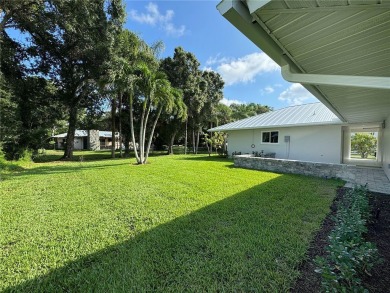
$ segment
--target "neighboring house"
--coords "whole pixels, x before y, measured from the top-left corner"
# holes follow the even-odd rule
[[[223,0],[217,7],[220,13],[250,40],[281,67],[282,76],[289,82],[300,83],[342,121],[347,124],[342,133],[332,136],[331,141],[339,145],[341,134],[345,141],[350,139],[350,133],[376,128],[380,130],[378,148],[382,155],[377,160],[390,179],[390,35],[390,0],[374,1],[350,1],[316,0],[298,1],[264,0],[260,1],[246,0]],[[344,141],[343,154],[349,153],[348,144]],[[280,138],[284,141],[284,136],[289,134],[280,133]],[[328,136],[321,135],[325,144]],[[343,162],[348,162],[348,158],[343,157]],[[302,140],[312,140],[305,136]],[[291,143],[295,136],[291,135]]]
[[[74,147],[75,150],[94,150],[107,149],[111,148],[112,144],[112,131],[87,130],[75,130]],[[63,133],[56,135],[52,136],[55,140],[56,145],[56,149],[63,149],[65,146],[67,135],[67,133]],[[120,148],[119,137],[119,133],[117,132],[115,133],[116,141],[116,149]]]

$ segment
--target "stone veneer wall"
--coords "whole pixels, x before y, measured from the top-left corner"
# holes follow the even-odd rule
[[[100,150],[99,130],[89,130],[88,133],[88,149],[93,151],[97,150]]]
[[[349,172],[349,168],[353,168],[353,166],[342,164],[321,163],[291,160],[268,158],[258,157],[254,157],[250,155],[239,155],[234,157],[234,166],[250,169],[270,171],[280,173],[288,173],[306,175],[327,178],[339,178],[347,181],[353,179],[353,172]]]

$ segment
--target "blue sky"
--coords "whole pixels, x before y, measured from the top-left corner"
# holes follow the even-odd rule
[[[292,105],[316,102],[315,98],[299,84],[292,84],[285,81],[281,76],[279,66],[275,63],[222,16],[215,7],[220,1],[208,0],[183,0],[179,1],[169,0],[159,1],[131,0],[124,0],[126,5],[127,19],[125,27],[136,33],[149,44],[159,41],[163,41],[165,49],[161,57],[173,56],[174,48],[180,45],[184,50],[194,53],[201,64],[201,69],[213,70],[221,74],[225,82],[224,95],[224,103],[228,104],[232,102],[247,103],[253,102],[270,106],[277,109]]]
[[[227,104],[234,103],[249,103],[253,102],[269,106],[278,109],[293,105],[318,102],[313,96],[299,84],[292,84],[285,81],[281,76],[280,67],[275,63],[222,16],[216,7],[220,0],[159,0],[155,1],[139,0],[123,0],[126,6],[127,18],[125,27],[136,33],[149,44],[159,41],[163,41],[165,48],[160,57],[173,56],[174,49],[179,46],[194,54],[201,64],[201,69],[213,70],[220,73],[225,82],[223,103]],[[24,40],[26,36],[10,29],[11,34],[15,39]]]

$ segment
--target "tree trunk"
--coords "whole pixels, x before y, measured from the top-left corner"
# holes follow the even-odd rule
[[[115,158],[116,140],[115,134],[116,126],[115,128],[116,104],[116,98],[112,98],[111,103],[111,124],[112,138],[111,153],[111,157],[114,158]]]
[[[134,151],[137,162],[139,163],[140,159],[137,148],[134,132],[133,112],[133,103],[132,92],[130,92],[129,103],[130,120],[130,124],[131,134],[133,146]]]
[[[151,132],[149,138],[148,145],[146,151],[145,159],[144,163],[146,163],[148,158],[151,145],[151,144],[153,137],[154,133],[157,123],[158,120],[160,116],[162,111],[162,107],[159,108],[158,113],[152,127]]]
[[[168,155],[173,155],[173,146],[176,135],[178,131],[176,130],[172,133],[168,147]]]
[[[196,152],[194,153],[198,154],[198,150],[200,137],[200,132],[198,129],[197,133],[196,144]]]
[[[195,135],[195,129],[192,129],[192,142],[193,154],[197,153],[196,152],[196,148]]]
[[[130,138],[128,134],[126,136],[125,134],[124,141],[125,148],[124,155],[125,157],[129,157],[130,155],[130,147],[129,149]]]
[[[121,92],[119,95],[119,112],[118,110],[119,118],[118,123],[119,139],[118,137],[119,141],[120,156],[121,158],[123,157],[122,144],[122,120],[121,122],[122,116],[122,100],[123,96]]]
[[[69,123],[67,135],[66,145],[64,154],[62,158],[62,159],[67,160],[73,159],[74,141],[76,128],[77,118],[77,114],[78,110],[76,106],[74,104],[69,110],[69,119],[68,123]]]
[[[146,101],[145,99],[142,109],[142,111],[140,123],[139,142],[139,153],[140,151],[139,157],[138,164],[142,164],[142,163],[144,160],[144,135],[143,137],[144,131],[144,122],[146,107]]]
[[[188,136],[188,118],[186,119],[185,130],[185,147],[184,154],[187,154],[187,150]]]
[[[208,152],[209,158],[211,156],[210,147],[208,143],[208,141],[206,138],[205,142]]]

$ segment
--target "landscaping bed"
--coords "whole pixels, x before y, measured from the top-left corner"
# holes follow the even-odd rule
[[[387,292],[390,285],[390,216],[390,196],[377,193],[369,193],[369,200],[371,212],[372,213],[367,225],[368,231],[364,234],[365,240],[372,243],[377,247],[380,260],[372,269],[369,273],[362,276],[362,286],[370,292]],[[300,267],[301,276],[300,277],[291,291],[294,292],[321,292],[321,275],[315,272],[318,267],[314,260],[317,256],[325,257],[327,254],[326,246],[330,244],[328,237],[335,226],[334,220],[337,210],[337,208],[345,193],[349,189],[340,188],[334,201],[331,207],[331,213],[326,217],[320,230],[316,235],[310,246],[307,256],[307,260],[302,263]]]

